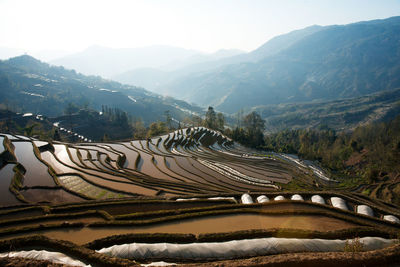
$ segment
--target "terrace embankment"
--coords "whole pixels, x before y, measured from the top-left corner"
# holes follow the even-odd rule
[[[301,267],[305,266],[312,267],[318,267],[322,266],[327,267],[335,267],[339,266],[344,267],[357,267],[361,266],[368,267],[374,267],[381,266],[394,267],[399,266],[398,264],[400,257],[400,244],[399,244],[382,249],[371,251],[351,253],[349,252],[324,252],[302,253],[293,253],[274,255],[262,256],[245,259],[239,259],[201,263],[189,264],[181,264],[180,267],[206,267],[229,266],[233,267],[244,266],[284,267]]]

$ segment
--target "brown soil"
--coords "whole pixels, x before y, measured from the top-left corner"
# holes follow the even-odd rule
[[[69,267],[72,265],[68,265],[53,263],[49,261],[43,260],[38,260],[22,258],[13,257],[13,258],[6,257],[4,258],[0,258],[0,266],[9,267],[65,267]]]
[[[43,211],[40,209],[36,209],[34,210],[30,210],[16,211],[16,212],[0,214],[0,221],[7,220],[17,219],[43,215]]]
[[[353,152],[349,158],[345,163],[346,166],[353,166],[358,165],[362,162],[363,158],[368,152],[366,149],[364,149],[360,152]]]
[[[22,227],[22,226],[26,227],[27,226],[36,226],[40,224],[61,224],[66,222],[69,223],[83,223],[87,224],[95,222],[100,222],[105,220],[100,216],[90,216],[90,215],[86,217],[70,218],[49,218],[43,217],[43,220],[33,221],[33,222],[28,220],[26,221],[20,221],[15,222],[12,224],[4,226],[0,226],[2,231],[7,229],[8,228]]]
[[[343,267],[352,266],[350,267],[361,266],[369,266],[373,267],[382,266],[400,267],[400,246],[398,243],[397,245],[379,250],[364,252],[349,253],[341,252],[330,252],[308,253],[301,253],[283,254],[277,255],[256,257],[245,259],[229,260],[213,262],[180,265],[178,266],[188,267],[201,266],[199,267],[212,266],[230,266],[234,267],[241,266],[254,266],[295,267],[305,266],[314,267],[318,267],[322,266],[327,267],[335,267],[339,266]]]
[[[149,202],[147,203],[143,202],[137,204],[133,203],[114,205],[103,205],[105,206],[97,205],[99,206],[88,208],[90,209],[103,210],[107,212],[112,215],[119,215],[132,213],[137,212],[147,212],[161,210],[171,210],[189,208],[202,207],[206,207],[218,205],[225,205],[231,203],[220,201],[196,202],[178,201],[173,202]],[[85,208],[78,210],[85,210]]]

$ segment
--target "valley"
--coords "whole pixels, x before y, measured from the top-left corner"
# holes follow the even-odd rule
[[[74,1],[36,2],[22,1],[0,1],[0,58],[0,266],[297,266],[376,266],[395,267],[400,263],[400,30],[399,4],[389,1],[384,3],[348,1],[331,3],[317,0],[285,3],[278,1],[167,1],[84,1],[78,5]]]

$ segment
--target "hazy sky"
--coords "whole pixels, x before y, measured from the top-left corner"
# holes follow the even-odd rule
[[[0,47],[18,48],[28,52],[42,50],[57,50],[78,51],[95,44],[115,48],[136,47],[160,44],[169,45],[210,52],[223,48],[235,48],[249,51],[255,49],[274,36],[315,24],[323,25],[338,24],[345,24],[362,20],[368,20],[400,15],[400,0],[334,0],[330,1],[320,0],[202,0],[132,0],[128,1],[112,0],[108,1],[96,0],[0,0]]]

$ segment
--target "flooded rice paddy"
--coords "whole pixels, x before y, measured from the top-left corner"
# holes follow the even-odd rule
[[[0,240],[36,234],[40,234],[53,239],[65,240],[81,245],[105,237],[133,233],[202,234],[234,232],[257,229],[297,229],[307,231],[329,232],[350,229],[356,227],[376,227],[380,229],[398,229],[399,212],[385,204],[375,202],[366,198],[343,193],[321,192],[317,194],[302,192],[289,193],[281,190],[281,186],[298,178],[314,187],[315,181],[323,183],[325,174],[317,173],[299,160],[269,154],[264,156],[255,151],[242,147],[219,133],[202,127],[193,127],[148,140],[110,143],[78,143],[46,142],[25,137],[9,135],[0,135],[0,154],[3,164],[0,170]],[[366,209],[371,212],[359,212]]]

